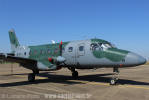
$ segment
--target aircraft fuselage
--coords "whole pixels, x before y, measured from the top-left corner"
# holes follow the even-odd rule
[[[134,53],[129,51],[119,49],[115,47],[109,42],[104,40],[98,39],[91,39],[87,40],[84,40],[67,42],[63,42],[63,46],[62,55],[65,59],[66,60],[64,65],[61,66],[65,67],[69,66],[70,67],[74,67],[78,69],[89,69],[105,67],[117,67],[121,68],[128,67],[132,67],[140,65],[145,63],[146,62],[145,58],[142,57],[137,54]],[[51,63],[48,58],[55,58],[59,56],[59,43],[55,43],[57,44],[51,44],[35,46],[18,46],[15,51],[15,56],[18,57],[22,57],[32,59],[37,61],[37,66],[38,70],[54,70],[59,69],[60,66],[56,66],[56,65]]]

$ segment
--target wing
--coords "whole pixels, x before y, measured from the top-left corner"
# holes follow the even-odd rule
[[[19,57],[15,57],[14,54],[8,53],[9,54],[0,53],[0,60],[8,62],[13,62],[18,63],[23,66],[29,69],[37,69],[37,61],[35,60],[30,59],[26,58]]]

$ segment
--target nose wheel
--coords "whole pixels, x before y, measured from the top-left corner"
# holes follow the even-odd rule
[[[110,85],[116,85],[117,84],[117,80],[119,80],[115,78],[111,78],[110,83]]]
[[[113,70],[114,74],[110,80],[110,85],[116,85],[117,84],[119,72],[118,67],[114,67]]]

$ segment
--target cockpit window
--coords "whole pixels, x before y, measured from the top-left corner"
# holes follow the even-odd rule
[[[110,44],[102,44],[101,47],[106,48],[112,48],[112,45]]]
[[[99,44],[95,43],[92,43],[91,46],[91,50],[96,51],[94,50],[99,50],[100,48]]]
[[[108,49],[109,48],[114,48],[116,47],[109,43],[92,43],[91,46],[91,50],[95,51]]]

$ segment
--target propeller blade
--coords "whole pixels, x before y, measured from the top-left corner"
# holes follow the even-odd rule
[[[60,56],[62,56],[62,43],[63,45],[62,40],[59,46],[60,50]]]

